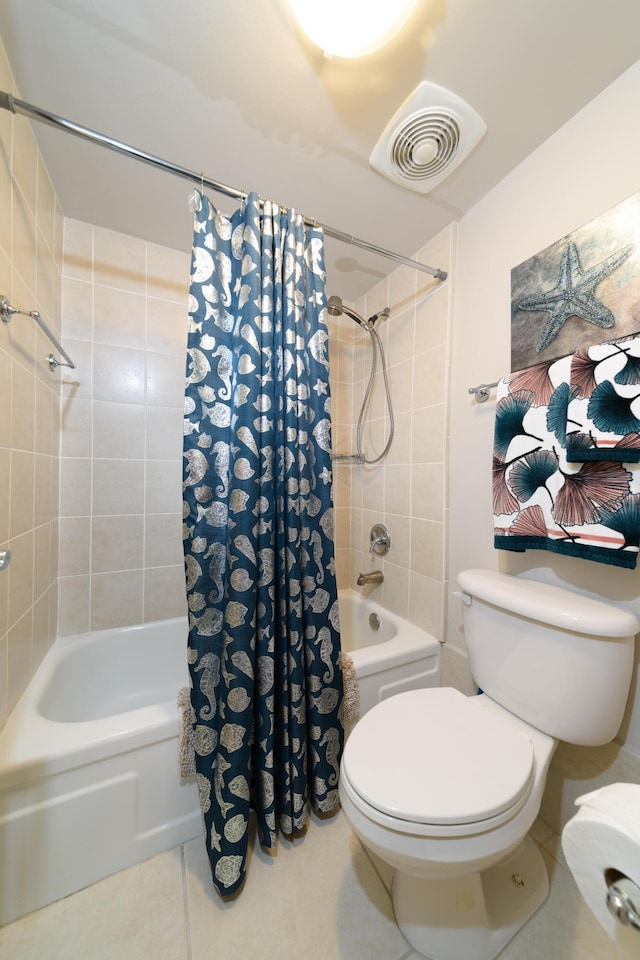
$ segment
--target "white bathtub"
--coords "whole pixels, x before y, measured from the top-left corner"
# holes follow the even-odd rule
[[[202,826],[196,786],[178,780],[178,746],[179,724],[176,694],[187,682],[185,619],[177,619],[57,640],[0,734],[0,925],[202,833]],[[359,679],[362,713],[383,697],[418,686],[438,686],[440,674],[440,646],[433,638],[349,590],[340,599],[343,647],[351,652]],[[369,624],[370,613],[380,617],[380,628],[374,631]]]
[[[358,679],[360,698],[360,714],[362,715],[381,700],[406,690],[439,686],[441,674],[441,645],[434,637],[352,590],[340,592],[339,600],[342,650],[351,654]]]
[[[203,830],[196,785],[182,785],[178,778],[179,715],[175,700],[179,688],[187,683],[186,620],[177,619],[57,640],[0,733],[0,925],[198,835]]]

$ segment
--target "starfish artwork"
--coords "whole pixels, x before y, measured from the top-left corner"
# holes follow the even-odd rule
[[[553,341],[569,317],[576,317],[602,328],[611,328],[615,322],[614,314],[595,296],[596,287],[620,266],[630,255],[634,249],[634,244],[629,244],[591,269],[583,272],[576,243],[570,240],[563,251],[558,279],[554,287],[547,292],[525,298],[516,303],[518,311],[545,311],[549,313],[549,319],[537,343],[536,350],[539,354]]]

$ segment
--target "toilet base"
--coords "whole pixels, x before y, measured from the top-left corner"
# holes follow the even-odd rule
[[[472,957],[476,960],[493,960],[546,899],[549,887],[548,876],[542,856],[532,839],[528,835],[519,847],[496,865],[484,871],[451,878],[425,879],[396,871],[393,884],[393,904],[397,923],[405,937],[416,950],[429,960],[460,960],[464,957]]]

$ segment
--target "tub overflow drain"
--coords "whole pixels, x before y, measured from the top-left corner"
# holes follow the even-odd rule
[[[375,613],[371,613],[369,616],[369,624],[372,630],[377,631],[380,627],[380,620],[379,616]]]

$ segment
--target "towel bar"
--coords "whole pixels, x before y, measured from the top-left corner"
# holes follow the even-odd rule
[[[75,369],[75,364],[49,329],[39,313],[35,310],[31,311],[24,311],[12,306],[7,296],[0,296],[0,315],[4,323],[9,323],[12,317],[17,314],[32,317],[36,322],[64,359],[64,361],[58,360],[53,354],[49,354],[48,361],[52,372],[59,366],[65,366]]]
[[[491,389],[495,388],[498,382],[494,382],[492,383],[484,384],[474,387],[469,388],[468,392],[474,395],[477,402],[482,403],[486,401],[489,398]]]

